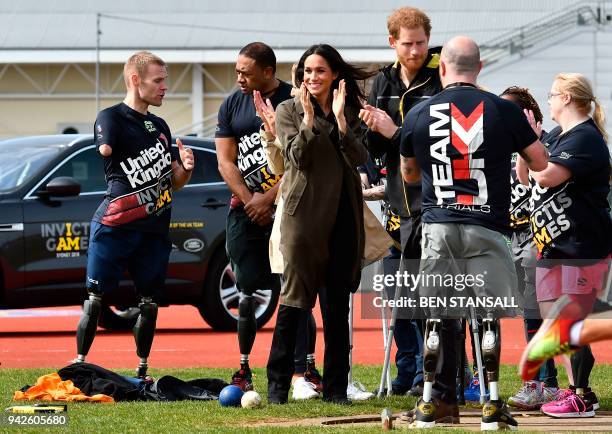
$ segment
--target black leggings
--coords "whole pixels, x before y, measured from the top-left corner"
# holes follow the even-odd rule
[[[576,352],[572,354],[570,358],[573,376],[574,378],[574,386],[577,388],[587,388],[589,385],[589,378],[595,361],[590,345],[586,345]]]

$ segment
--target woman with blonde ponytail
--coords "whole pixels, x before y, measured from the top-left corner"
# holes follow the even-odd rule
[[[584,75],[576,73],[561,73],[556,76],[555,81],[560,92],[570,98],[570,103],[568,109],[574,109],[575,113],[570,113],[582,118],[587,117],[591,114],[592,103],[594,107],[592,118],[597,128],[603,137],[606,144],[608,140],[608,135],[605,129],[605,115],[604,110],[596,96],[593,93],[592,87],[589,81]],[[553,95],[552,91],[549,95],[549,97]],[[549,98],[549,105],[551,102],[551,98]]]
[[[594,105],[593,120],[601,133],[606,143],[608,142],[608,135],[605,129],[606,119],[605,112],[599,101],[597,97],[594,96],[593,99]]]
[[[536,275],[536,294],[544,322],[529,344],[521,361],[522,378],[528,379],[536,372],[543,361],[559,353],[559,349],[569,346],[569,335],[579,333],[578,325],[592,310],[595,299],[602,288],[610,260],[612,227],[607,196],[609,192],[610,158],[606,143],[605,116],[587,78],[578,73],[561,73],[556,76],[548,96],[551,117],[559,126],[542,140],[548,143],[549,158],[548,165],[543,171],[530,173],[537,183],[532,189],[530,222],[535,243],[538,249]],[[595,361],[588,345],[578,349],[571,357],[570,388],[559,395],[558,400],[541,406],[543,412],[554,417],[592,417],[599,406],[595,393],[589,388],[589,376]],[[558,351],[550,350],[554,342]]]

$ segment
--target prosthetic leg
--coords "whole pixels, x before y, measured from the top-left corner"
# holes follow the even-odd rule
[[[415,419],[413,423],[415,428],[435,428],[437,407],[432,398],[432,388],[441,353],[441,336],[442,320],[438,319],[427,319],[426,326],[423,349],[423,372],[424,376],[423,397],[417,404],[415,412]]]
[[[254,343],[257,327],[255,313],[256,306],[254,297],[251,295],[246,295],[240,294],[239,311],[238,332],[239,344],[241,355],[241,364],[243,361],[248,365],[248,359]]]
[[[455,342],[456,336],[459,332],[459,324],[453,320],[427,319],[423,346],[423,373],[424,377],[423,396],[417,403],[416,407],[412,414],[410,428],[434,428],[437,423],[459,424],[460,420],[459,410],[455,401],[456,389],[455,384],[456,366]],[[440,395],[434,398],[432,392],[434,381],[440,385],[437,391]],[[439,370],[439,379],[436,374]]]
[[[518,423],[511,415],[506,405],[499,398],[499,372],[501,345],[501,331],[498,319],[487,317],[482,320],[483,324],[482,355],[490,390],[490,399],[483,407],[483,412],[481,424],[481,431],[510,429],[514,430],[518,429]]]
[[[431,397],[432,389],[441,349],[441,333],[442,321],[439,319],[428,319],[426,322],[426,334],[424,340],[423,354],[424,372],[424,378],[423,401],[427,402],[431,402]]]
[[[101,309],[101,294],[90,293],[88,299],[84,301],[83,312],[77,327],[77,357],[74,362],[84,362],[95,337],[99,317]]]
[[[251,295],[245,295],[241,292],[239,304],[238,337],[240,353],[240,370],[235,373],[232,378],[232,384],[240,387],[243,391],[252,390],[253,388],[251,371],[249,365],[249,356],[253,346],[256,335],[257,326],[255,314],[256,307],[255,298]]]
[[[501,338],[499,320],[488,318],[482,319],[483,325],[482,351],[483,361],[490,390],[490,399],[494,401],[499,399],[499,390],[498,386],[501,343]]]
[[[147,359],[150,353],[155,331],[158,308],[157,304],[153,303],[153,299],[149,297],[142,297],[139,306],[140,310],[140,314],[134,327],[133,332],[136,344],[136,351],[140,361],[137,370],[137,377],[145,379],[148,367]]]

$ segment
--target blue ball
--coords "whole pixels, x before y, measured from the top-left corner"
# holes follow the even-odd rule
[[[228,385],[221,390],[219,397],[219,402],[221,406],[228,407],[237,407],[241,406],[241,399],[244,393],[238,386],[232,385]]]

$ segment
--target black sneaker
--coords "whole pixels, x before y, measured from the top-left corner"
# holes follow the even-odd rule
[[[409,390],[409,388],[408,387],[404,387],[392,384],[391,393],[391,395],[396,396],[404,396]]]
[[[242,368],[233,374],[230,384],[237,386],[244,392],[248,391],[253,390],[252,375],[250,369],[246,368],[246,369]]]
[[[517,430],[518,430],[518,422],[513,418],[504,402],[500,400],[488,400],[483,407],[482,414],[481,431]]]
[[[353,401],[349,400],[346,396],[333,396],[331,397],[323,397],[323,401],[334,404],[346,406],[351,406]]]
[[[584,393],[580,396],[588,408],[591,404],[594,410],[598,410],[600,407],[598,399],[595,393],[596,392],[593,392],[591,388],[585,388]],[[575,392],[576,388],[574,386],[570,386],[570,390],[571,390]]]
[[[460,420],[458,407],[456,403],[449,403],[433,398],[431,402],[426,402],[421,398],[417,403],[415,409],[404,413],[400,415],[400,419],[410,423],[410,428],[431,428],[435,427],[436,423],[443,423],[458,424]]]
[[[286,397],[283,397],[271,396],[269,394],[268,399],[268,403],[271,404],[278,405],[282,405],[287,404],[288,400]]]
[[[589,389],[588,391],[585,391],[585,393],[581,395],[581,397],[587,406],[592,405],[593,409],[594,410],[598,410],[600,407],[597,396],[596,395],[593,391]]]
[[[423,393],[423,383],[419,383],[415,385],[406,393],[410,396],[417,397],[422,397]]]

